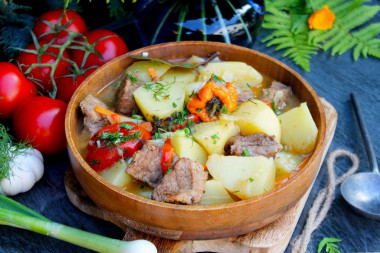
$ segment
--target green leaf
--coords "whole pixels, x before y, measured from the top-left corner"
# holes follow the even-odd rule
[[[320,253],[325,246],[326,248],[326,252],[330,253],[339,252],[341,252],[337,249],[338,247],[339,246],[334,243],[342,241],[341,240],[341,239],[330,237],[325,237],[319,242],[318,247],[318,253]]]
[[[47,218],[40,214],[22,205],[15,201],[0,194],[0,208],[2,208],[24,215],[44,220],[48,220]]]
[[[380,10],[380,5],[366,5],[367,0],[353,0],[349,1],[343,0],[293,0],[289,1],[283,0],[266,0],[266,9],[267,13],[264,19],[263,27],[274,31],[262,40],[269,47],[274,45],[276,50],[284,50],[283,56],[292,59],[294,63],[306,70],[310,70],[310,60],[312,55],[317,53],[319,49],[326,51],[330,50],[331,55],[341,55],[351,49],[353,57],[356,61],[360,56],[366,57],[371,56],[380,58],[380,41],[379,37],[380,31],[380,24],[376,23],[372,24],[367,24]],[[308,18],[314,11],[322,8],[326,3],[336,16],[333,28],[326,30],[310,30],[307,25]]]

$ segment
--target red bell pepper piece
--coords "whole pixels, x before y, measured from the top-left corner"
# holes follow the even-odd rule
[[[150,133],[142,127],[131,122],[123,122],[104,127],[92,136],[87,147],[88,152],[86,156],[86,160],[95,171],[101,171],[110,167],[121,159],[131,156],[143,146],[143,141],[149,140],[152,138]]]
[[[174,149],[172,145],[171,144],[171,140],[170,138],[166,139],[164,146],[163,147],[161,162],[163,176],[164,175],[166,174],[171,164],[174,153]]]

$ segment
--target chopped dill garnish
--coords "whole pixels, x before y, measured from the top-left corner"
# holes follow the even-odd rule
[[[244,149],[243,152],[245,156],[249,157],[250,155],[250,153],[248,149]]]
[[[144,118],[140,115],[134,114],[132,116],[133,119],[141,120]]]
[[[126,123],[122,123],[120,126],[120,127],[125,129],[130,130],[134,128],[134,126]]]
[[[253,182],[254,180],[251,176],[249,179],[250,182]]]
[[[171,83],[153,82],[146,84],[143,86],[145,89],[153,92],[153,96],[156,101],[160,101],[160,99],[167,99],[169,98],[169,94],[171,87]]]
[[[221,84],[225,83],[225,81],[219,77],[214,74],[212,74],[211,77],[212,78],[216,81],[217,84]]]
[[[217,139],[219,139],[218,135],[216,134],[212,135],[211,137],[213,140],[213,144],[216,144],[217,143]]]
[[[119,80],[111,86],[114,88],[117,88],[121,85],[123,81],[121,80]]]
[[[278,115],[282,113],[278,110],[276,102],[273,100],[271,102],[273,112]]]
[[[139,80],[131,74],[129,73],[127,73],[128,78],[134,83],[135,83]]]
[[[250,84],[248,83],[246,83],[247,87],[251,89],[252,88]]]
[[[231,114],[230,110],[227,109],[225,105],[223,105],[223,107],[221,109],[222,112],[226,114]]]
[[[173,102],[173,107],[176,108],[177,106],[177,104]]]
[[[256,105],[258,104],[256,102],[251,99],[253,98],[249,98],[248,101]]]
[[[100,164],[100,161],[98,159],[94,159],[91,161],[91,165],[93,165]]]
[[[126,135],[122,135],[124,134],[117,131],[113,132],[115,133],[107,132],[102,132],[102,134],[98,136],[101,141],[107,146],[111,146],[118,145],[123,142],[125,142],[131,139],[139,139],[139,138],[141,135],[141,130],[138,130],[132,134]]]

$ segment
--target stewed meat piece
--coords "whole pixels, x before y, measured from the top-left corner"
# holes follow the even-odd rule
[[[130,116],[131,114],[132,116],[133,111],[137,109],[137,106],[134,98],[133,93],[136,89],[143,85],[143,82],[139,81],[133,82],[131,79],[127,78],[125,82],[121,85],[119,87],[116,94],[117,94],[116,105],[115,112]]]
[[[162,169],[161,165],[162,151],[162,146],[156,145],[149,141],[147,141],[144,145],[141,150],[135,152],[131,164],[127,167],[126,172],[134,178],[143,182],[154,188],[160,183],[163,177]],[[178,157],[175,153],[172,159],[172,166],[178,159]]]
[[[207,180],[208,174],[204,169],[204,167],[199,163],[188,158],[180,158],[175,164],[173,170],[169,173],[165,175],[162,181],[153,191],[152,195],[152,199],[163,202],[182,204],[188,204],[190,205],[199,204],[205,189],[205,185]]]
[[[252,134],[254,135],[240,136],[234,136],[228,140],[225,146],[225,151],[227,155],[233,155],[240,156],[245,155],[243,150],[247,150],[244,152],[249,152],[249,156],[255,156],[262,155],[268,157],[274,157],[277,152],[281,151],[282,145],[277,142],[273,136],[269,136],[263,133]]]
[[[102,107],[107,108],[106,104],[100,100],[91,95],[86,96],[80,103],[80,107],[85,117],[84,118],[84,130],[91,134],[92,135],[96,133],[97,131],[106,126],[109,125],[109,120],[104,116],[95,112],[94,108],[98,105]]]
[[[238,93],[238,105],[240,105],[240,104],[248,101],[252,99],[255,99],[255,94],[253,92],[247,91],[246,92],[242,92]]]
[[[286,104],[286,101],[291,94],[291,87],[287,86],[286,85],[276,81],[273,81],[271,86],[267,89],[263,89],[260,99],[264,102],[268,102],[270,103],[274,102],[277,108],[279,109],[283,108]]]

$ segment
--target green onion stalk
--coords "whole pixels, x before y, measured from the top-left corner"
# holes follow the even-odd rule
[[[132,252],[142,252],[150,253],[157,252],[157,250],[153,243],[145,240],[125,241],[113,239],[91,233],[53,222],[42,215],[4,196],[0,195],[0,225],[7,225],[28,230],[52,237],[98,252],[113,252],[111,253],[123,252],[127,253]]]

